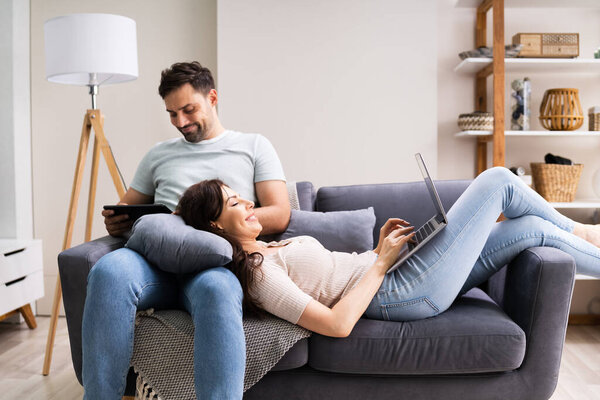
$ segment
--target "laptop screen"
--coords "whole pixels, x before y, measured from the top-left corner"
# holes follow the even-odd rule
[[[446,220],[446,215],[442,204],[436,189],[433,184],[430,176],[420,153],[416,153],[415,156],[419,167],[422,174],[430,196],[433,204],[438,215],[442,215],[444,220]]]

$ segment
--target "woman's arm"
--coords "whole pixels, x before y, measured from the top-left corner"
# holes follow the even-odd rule
[[[402,246],[415,234],[410,232],[414,228],[396,228],[382,241],[378,259],[366,273],[357,285],[332,308],[326,306],[314,300],[311,300],[298,320],[298,325],[317,333],[328,336],[337,337],[347,337],[359,319],[363,314],[379,288],[389,267],[396,261]]]

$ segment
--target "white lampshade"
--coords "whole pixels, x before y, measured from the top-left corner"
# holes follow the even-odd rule
[[[138,75],[136,24],[134,20],[123,16],[107,14],[73,14],[50,19],[44,23],[46,66],[46,76],[49,82],[77,85],[103,85],[124,82],[136,79]]]

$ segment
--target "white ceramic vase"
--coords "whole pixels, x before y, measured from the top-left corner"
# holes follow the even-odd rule
[[[600,197],[600,169],[598,169],[594,174],[592,180],[592,186],[596,196]]]

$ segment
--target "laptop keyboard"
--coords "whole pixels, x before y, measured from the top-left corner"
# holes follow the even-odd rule
[[[435,228],[435,224],[433,220],[429,220],[428,222],[421,227],[415,232],[414,239],[417,243],[412,244],[412,247],[409,243],[409,248],[411,248],[422,241],[427,237],[433,232]]]

